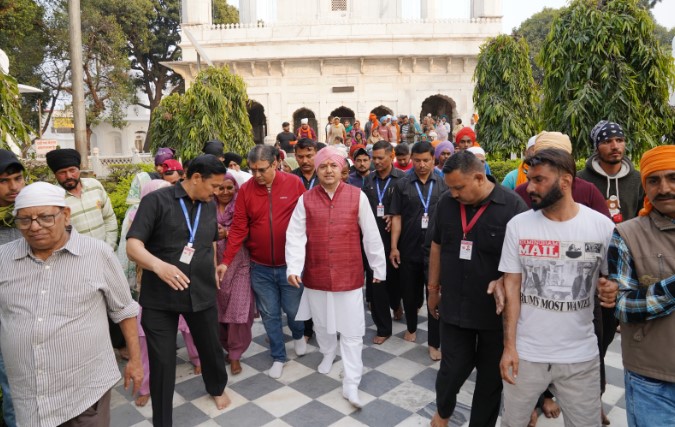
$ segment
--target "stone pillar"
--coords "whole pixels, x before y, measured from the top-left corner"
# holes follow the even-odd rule
[[[420,0],[420,17],[423,19],[433,19],[437,17],[437,12],[439,11],[438,0]]]
[[[239,11],[240,23],[245,24],[253,24],[257,23],[257,0],[240,0],[240,6]]]
[[[210,25],[213,23],[212,14],[212,0],[182,0],[181,25]]]
[[[502,0],[471,0],[471,18],[499,18],[503,17],[502,6]]]

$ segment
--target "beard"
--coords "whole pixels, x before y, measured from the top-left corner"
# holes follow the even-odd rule
[[[68,179],[60,183],[63,188],[68,191],[72,191],[73,190],[77,187],[81,180],[77,179]]]
[[[551,206],[561,199],[563,198],[563,194],[558,183],[556,183],[554,187],[545,195],[541,196],[535,193],[530,194],[531,201],[531,205],[532,209],[536,211],[542,209],[546,208]],[[541,198],[539,202],[534,202],[531,197],[534,196]]]

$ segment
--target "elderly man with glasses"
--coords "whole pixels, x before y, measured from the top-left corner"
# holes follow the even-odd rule
[[[24,237],[0,247],[0,307],[0,342],[12,390],[18,425],[45,426],[107,426],[110,422],[110,390],[118,382],[120,375],[106,326],[108,316],[120,325],[129,348],[130,358],[125,369],[125,387],[133,380],[135,393],[140,387],[143,375],[136,321],[138,306],[132,299],[124,274],[111,248],[102,241],[79,234],[71,225],[71,211],[66,202],[64,189],[44,182],[38,182],[25,187],[16,198],[14,209],[14,223]]]

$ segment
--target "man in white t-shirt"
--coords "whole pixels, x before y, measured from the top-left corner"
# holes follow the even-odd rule
[[[598,346],[593,327],[594,296],[600,273],[607,275],[606,252],[615,226],[607,217],[575,202],[572,197],[572,186],[576,171],[574,160],[566,151],[545,148],[525,161],[529,167],[527,191],[534,209],[516,216],[508,223],[499,268],[505,274],[506,306],[504,313],[504,350],[500,366],[504,387],[504,412],[501,426],[526,426],[538,397],[550,386],[562,409],[566,427],[599,425],[601,412]]]

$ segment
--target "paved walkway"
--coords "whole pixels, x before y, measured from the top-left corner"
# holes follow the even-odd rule
[[[359,392],[365,407],[356,411],[341,395],[341,363],[338,357],[329,375],[318,374],[316,368],[321,359],[315,340],[311,339],[306,356],[296,358],[288,329],[286,327],[287,349],[290,360],[286,365],[281,379],[273,380],[265,374],[271,363],[262,323],[257,318],[253,327],[253,342],[242,360],[243,373],[230,377],[227,390],[232,402],[231,406],[222,411],[217,411],[210,396],[206,394],[201,376],[194,376],[180,335],[177,356],[177,382],[174,397],[174,427],[209,426],[362,426],[426,426],[435,411],[435,395],[434,386],[439,363],[430,361],[427,351],[426,318],[421,317],[416,344],[403,341],[404,322],[394,322],[394,336],[379,346],[371,344],[375,329],[370,318],[370,313],[366,313],[367,328],[363,353],[364,373]],[[626,427],[625,405],[619,335],[606,356],[608,386],[603,398],[604,406],[613,427]],[[129,392],[119,385],[112,391],[112,426],[151,426],[151,405],[141,408],[135,406]],[[475,376],[475,371],[463,388],[458,398],[458,406],[451,420],[453,426],[467,426]],[[538,427],[563,426],[562,419],[550,420],[541,415]]]

